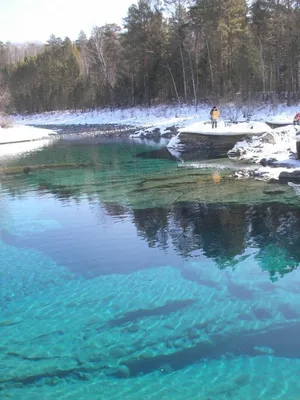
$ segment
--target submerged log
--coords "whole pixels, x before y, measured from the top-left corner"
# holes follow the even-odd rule
[[[16,174],[20,173],[29,174],[34,171],[47,170],[59,169],[68,168],[85,168],[98,166],[101,164],[99,163],[65,163],[63,164],[53,164],[41,165],[19,166],[1,167],[0,169],[0,173],[7,174]]]

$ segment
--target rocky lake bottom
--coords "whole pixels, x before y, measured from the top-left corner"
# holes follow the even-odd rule
[[[300,350],[299,325],[300,201],[292,187],[257,181],[240,181],[233,178],[231,165],[225,160],[203,160],[205,167],[197,170],[186,167],[173,158],[158,144],[149,145],[126,140],[93,140],[70,141],[61,139],[44,149],[2,161],[0,204],[0,397],[4,399],[93,399],[152,400],[295,399],[299,392]]]

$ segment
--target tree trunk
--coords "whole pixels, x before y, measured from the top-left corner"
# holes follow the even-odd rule
[[[211,79],[212,87],[212,91],[214,94],[215,90],[215,86],[214,75],[212,65],[210,53],[207,37],[205,37],[206,46],[207,50],[209,64]]]
[[[264,61],[263,48],[262,43],[260,38],[258,38],[260,50],[259,50],[261,66],[261,72],[263,87],[263,97],[265,98],[266,85],[265,76],[265,65]]]
[[[193,89],[194,99],[194,105],[198,104],[197,103],[197,97],[195,81],[193,65],[192,66],[192,61],[190,51],[188,52],[189,58],[189,60],[191,72],[191,76]]]
[[[171,78],[173,86],[176,96],[178,104],[180,104],[180,99],[179,97],[177,88],[175,80],[172,72],[170,67],[168,65],[164,65],[160,64],[165,68],[167,68],[168,72],[169,71]]]
[[[180,54],[182,67],[183,79],[184,90],[184,94],[185,104],[187,101],[187,92],[186,77],[186,73],[184,61],[182,48],[181,43],[179,46],[180,50]]]

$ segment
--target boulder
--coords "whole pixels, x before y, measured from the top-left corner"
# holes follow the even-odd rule
[[[276,144],[276,141],[273,134],[269,132],[266,133],[261,136],[261,141],[264,143]]]
[[[296,143],[297,157],[298,160],[300,160],[300,140],[297,140]]]
[[[279,178],[278,177],[279,182],[283,183],[292,182],[296,183],[300,183],[300,171],[298,170],[297,170],[290,172],[284,171],[280,173]]]
[[[275,166],[274,164],[278,161],[274,158],[272,158],[266,159],[268,158],[264,158],[260,160],[260,164],[265,167],[266,166]]]

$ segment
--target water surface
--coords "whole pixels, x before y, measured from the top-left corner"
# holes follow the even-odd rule
[[[205,169],[195,170],[178,163],[160,144],[147,145],[130,141],[63,141],[15,159],[5,159],[2,163],[0,209],[0,394],[5,399],[152,399],[294,399],[298,395],[300,362],[299,321],[300,203],[292,188],[255,181],[237,181],[231,178],[231,166],[224,160],[210,161]]]

